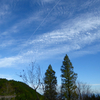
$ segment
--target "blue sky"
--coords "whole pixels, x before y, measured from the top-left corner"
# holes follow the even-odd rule
[[[91,84],[93,89],[99,92],[100,88],[100,63],[99,59],[100,55],[100,0],[0,0],[0,77],[4,78],[17,80],[21,80],[17,75],[17,73],[20,73],[22,69],[24,69],[29,66],[30,63],[35,61],[39,64],[41,68],[43,73],[44,73],[50,63],[56,72],[56,75],[58,79],[58,84],[62,83],[61,82],[61,77],[60,79],[61,72],[60,70],[64,56],[65,56],[67,53],[72,63],[74,68],[74,72],[78,73],[78,77],[77,79],[83,82],[88,82],[86,83]]]

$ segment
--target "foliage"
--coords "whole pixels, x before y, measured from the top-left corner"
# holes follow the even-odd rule
[[[19,100],[36,100],[37,97],[36,96],[35,90],[34,90],[30,87],[24,83],[15,81],[13,80],[7,81],[9,80],[4,79],[0,79],[0,96],[7,96],[12,95],[16,95],[16,98],[14,99]],[[42,96],[38,93],[37,93],[40,98],[42,98]]]
[[[61,73],[62,85],[61,90],[62,94],[62,98],[64,99],[67,98],[67,100],[74,100],[75,99],[76,100],[77,96],[76,91],[77,86],[75,84],[77,78],[77,74],[75,73],[74,73],[72,64],[69,59],[67,55],[64,57],[63,66],[62,64],[61,69],[62,75]]]
[[[85,98],[79,100],[100,100],[100,95],[91,94],[87,94],[86,96],[85,94]]]
[[[46,71],[44,81],[45,86],[44,95],[48,100],[56,100],[57,92],[56,93],[57,80],[55,76],[55,71],[53,70],[51,65],[49,65],[47,70]]]

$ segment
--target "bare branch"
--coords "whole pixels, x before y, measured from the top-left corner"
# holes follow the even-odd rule
[[[32,87],[36,92],[39,88],[40,87],[42,86],[41,76],[41,72],[40,67],[39,65],[36,65],[35,61],[33,64],[33,61],[30,65],[29,63],[29,66],[26,71],[24,70],[23,69],[22,74],[20,73],[19,77],[21,77],[25,83]],[[39,100],[39,98],[37,92],[36,93],[38,100]]]

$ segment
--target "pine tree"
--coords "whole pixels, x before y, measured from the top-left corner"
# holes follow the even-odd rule
[[[76,97],[77,97],[76,90],[77,86],[75,84],[77,77],[77,75],[78,74],[74,73],[72,63],[70,61],[68,56],[66,55],[64,58],[63,65],[61,66],[61,70],[62,74],[61,75],[62,85],[61,89],[62,93],[62,100],[64,98],[65,99],[66,98],[68,100],[77,100]]]
[[[44,96],[49,100],[56,100],[57,95],[56,88],[57,84],[57,80],[55,76],[55,71],[53,70],[51,65],[49,65],[47,70],[46,71],[44,81],[45,87],[44,92]]]

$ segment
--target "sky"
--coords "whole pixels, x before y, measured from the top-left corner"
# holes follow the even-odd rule
[[[64,57],[67,54],[74,68],[74,72],[78,74],[77,80],[84,82],[91,85],[93,90],[100,92],[100,59],[99,61],[100,53],[100,0],[0,0],[0,78],[4,78],[22,81],[17,74],[21,72],[22,70],[27,68],[31,62],[35,62],[40,66],[43,73],[44,74],[49,65],[50,64],[51,64],[53,69],[56,73],[58,84],[61,84],[61,71],[60,71]]]

